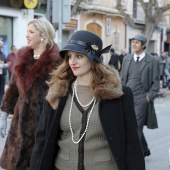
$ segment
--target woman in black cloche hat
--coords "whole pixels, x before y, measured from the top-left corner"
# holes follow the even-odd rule
[[[30,170],[97,170],[145,170],[145,166],[144,159],[137,131],[137,124],[134,109],[132,92],[129,88],[125,87],[122,88],[118,74],[116,70],[110,70],[102,64],[101,54],[109,52],[110,46],[102,49],[102,41],[100,37],[93,33],[85,30],[81,30],[74,33],[68,43],[60,52],[61,57],[64,58],[64,61],[53,74],[53,78],[48,82],[49,90],[44,103],[44,110],[37,129],[35,145],[33,151],[31,161]]]

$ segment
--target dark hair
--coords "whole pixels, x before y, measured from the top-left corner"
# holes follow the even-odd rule
[[[142,46],[145,45],[143,48],[144,51],[146,48],[146,43],[143,42],[139,40],[140,41]]]
[[[14,45],[11,46],[11,50],[14,49],[12,48],[17,46]]]
[[[114,53],[115,52],[114,48],[110,48],[110,52]]]
[[[93,94],[97,99],[99,96],[99,95],[95,89],[100,87],[104,88],[103,85],[106,81],[106,80],[113,83],[112,84],[116,87],[119,85],[119,79],[118,72],[114,70],[116,69],[109,67],[111,66],[106,66],[102,64],[96,60],[94,60],[91,65],[92,74],[91,83],[91,89],[94,93]],[[66,90],[64,89],[67,88],[64,84],[66,82],[71,82],[75,80],[76,78],[76,77],[73,73],[69,65],[69,58],[65,57],[63,62],[55,71],[54,69],[52,74],[51,72],[52,78],[48,83],[47,81],[47,83],[49,87],[53,85],[53,83],[57,82],[58,85],[57,86],[55,90],[56,90],[55,92]]]
[[[158,54],[154,52],[150,53],[152,56],[158,56]]]

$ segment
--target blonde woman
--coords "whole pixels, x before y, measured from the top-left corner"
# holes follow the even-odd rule
[[[36,139],[31,160],[30,170],[105,170],[145,170],[144,158],[141,147],[137,130],[137,124],[134,109],[132,92],[129,88],[121,86],[118,73],[115,69],[111,70],[107,69],[102,63],[101,55],[108,52],[111,46],[102,49],[102,39],[92,32],[81,30],[74,33],[68,43],[60,52],[61,57],[64,58],[64,62],[58,68],[54,73],[54,75],[48,84],[50,87],[45,101],[44,102],[43,112],[37,128]]]
[[[55,35],[55,31],[52,25],[47,20],[43,19],[34,19],[28,23],[27,36],[27,47],[22,48],[18,51],[13,74],[10,81],[9,86],[3,98],[1,108],[3,117],[0,122],[0,130],[2,131],[4,127],[4,123],[8,114],[13,114],[13,117],[4,149],[0,160],[0,164],[2,168],[9,170],[25,170],[29,168],[31,155],[35,139],[35,133],[36,129],[42,110],[43,103],[48,87],[45,81],[49,80],[51,71],[62,61],[59,55],[59,50],[58,46],[54,42]]]

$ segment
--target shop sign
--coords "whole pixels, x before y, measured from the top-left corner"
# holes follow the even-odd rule
[[[106,18],[106,36],[109,36],[111,33],[111,18]]]
[[[72,20],[68,23],[62,24],[64,25],[64,29],[69,30],[77,30],[78,24],[78,20],[74,19],[70,19]]]

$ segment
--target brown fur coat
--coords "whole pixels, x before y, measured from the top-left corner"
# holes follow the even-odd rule
[[[47,84],[45,82],[50,78],[50,74],[56,67],[61,61],[59,54],[59,50],[56,44],[51,48],[48,47],[42,54],[38,60],[33,60],[33,50],[27,47],[25,47],[19,50],[15,65],[14,72],[12,76],[10,81],[9,86],[3,98],[3,101],[1,107],[2,110],[7,112],[13,114],[13,117],[9,131],[8,137],[1,157],[0,164],[2,167],[8,170],[25,170],[29,167],[30,159],[35,138],[35,132],[38,121],[41,114],[42,110],[43,101],[46,95],[48,88]]]

